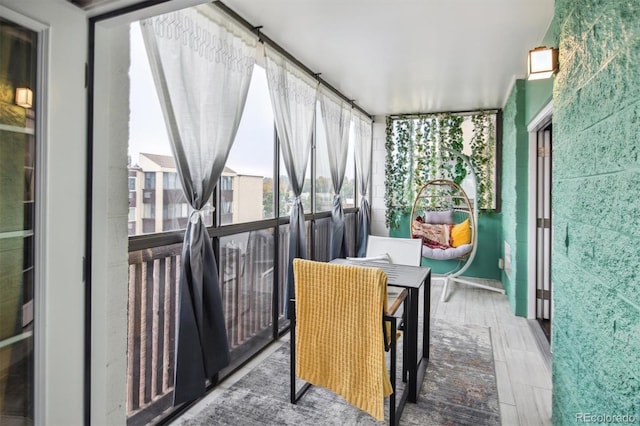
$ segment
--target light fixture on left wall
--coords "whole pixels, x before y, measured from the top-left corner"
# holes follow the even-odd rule
[[[558,49],[551,47],[537,47],[529,51],[528,60],[528,80],[534,80],[548,78],[550,77],[558,71]]]
[[[15,104],[22,107],[27,109],[32,108],[33,102],[33,93],[31,89],[24,87],[17,87],[15,94]]]

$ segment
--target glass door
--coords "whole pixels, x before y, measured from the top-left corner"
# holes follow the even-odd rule
[[[0,425],[29,425],[34,423],[34,270],[36,266],[34,261],[35,215],[35,167],[36,163],[35,116],[37,33],[0,17]]]
[[[551,213],[551,200],[552,128],[550,123],[539,131],[537,137],[537,194],[536,209],[537,213],[536,220],[536,317],[549,341],[551,334],[552,299],[551,294],[552,290],[551,275],[551,247],[552,243],[551,234],[551,224],[552,220]]]

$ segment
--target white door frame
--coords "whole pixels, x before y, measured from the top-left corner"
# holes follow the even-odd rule
[[[536,204],[537,149],[537,133],[542,127],[546,125],[553,114],[553,101],[551,101],[532,119],[527,128],[529,135],[529,161],[528,168],[529,172],[528,181],[528,253],[527,265],[528,275],[528,306],[527,319],[536,319],[536,250],[531,249],[532,245],[536,240],[536,210],[534,207]]]

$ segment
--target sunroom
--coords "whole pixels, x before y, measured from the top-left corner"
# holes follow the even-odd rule
[[[426,181],[444,177],[458,182],[475,204],[474,250],[463,272],[473,285],[452,282],[446,291],[438,275],[465,262],[420,259],[422,269],[433,273],[419,294],[431,355],[416,401],[406,403],[399,424],[566,424],[578,422],[637,422],[640,415],[640,293],[635,272],[640,252],[633,223],[640,209],[637,201],[640,33],[637,28],[639,4],[631,2],[509,1],[308,2],[230,0],[224,1],[0,0],[1,47],[0,205],[0,424],[377,424],[338,398],[292,405],[288,401],[289,364],[279,364],[289,345],[288,297],[293,293],[292,259],[305,258],[322,262],[367,255],[367,237],[415,238],[413,204]],[[527,56],[541,51],[548,46],[555,66],[543,80],[532,79]],[[189,323],[202,312],[189,313],[189,303],[214,318],[209,328]],[[450,155],[458,150],[468,162],[462,170]]]

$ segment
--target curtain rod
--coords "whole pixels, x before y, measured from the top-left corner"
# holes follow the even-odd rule
[[[355,104],[355,100],[350,99],[323,79],[320,77],[321,73],[315,73],[275,42],[263,33],[261,30],[264,26],[255,26],[251,24],[226,5],[221,0],[217,0],[212,3],[218,7],[242,25],[254,33],[256,33],[262,43],[268,44],[269,46],[273,48],[307,73],[315,78],[324,86],[329,89],[342,99],[349,103],[353,107],[372,120],[373,120],[373,116],[359,106]]]
[[[501,110],[493,108],[494,109],[480,109],[476,110],[454,111],[444,111],[432,112],[418,113],[396,114],[390,114],[386,116],[392,119],[409,118],[418,118],[430,115],[447,114],[457,115],[468,116],[480,113],[497,113]]]

